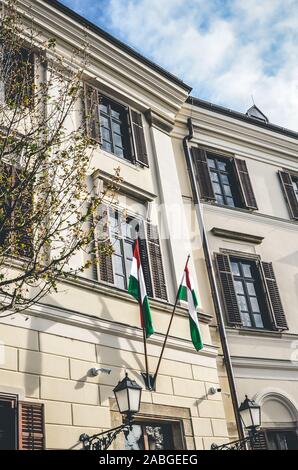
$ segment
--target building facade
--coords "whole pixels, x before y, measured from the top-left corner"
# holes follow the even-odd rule
[[[115,171],[121,175],[115,199],[107,196],[100,213],[100,228],[114,248],[111,255],[100,256],[101,236],[93,240],[99,256],[79,278],[61,281],[57,293],[49,295],[23,315],[0,318],[0,447],[17,449],[81,449],[80,434],[92,435],[118,426],[122,421],[115,402],[113,389],[126,373],[143,387],[141,408],[131,433],[119,436],[112,446],[116,449],[209,449],[213,443],[224,444],[239,437],[235,415],[235,400],[239,405],[247,395],[262,406],[262,443],[270,448],[297,448],[298,397],[297,240],[298,201],[298,134],[270,124],[262,112],[253,106],[245,116],[190,97],[190,87],[56,1],[44,0],[21,0],[18,5],[40,33],[40,41],[55,37],[58,50],[67,61],[72,50],[87,42],[89,58],[82,85],[83,99],[73,112],[70,122],[78,124],[88,114],[86,131],[97,144],[92,156],[90,180],[97,191],[103,191],[113,180]],[[170,319],[183,269],[188,255],[195,289],[199,294],[198,316],[204,344],[203,350],[196,353],[190,339],[188,312],[183,304],[178,305],[154,392],[146,389],[141,373],[145,371],[144,347],[138,304],[127,292],[136,224],[142,233],[141,255],[155,330],[147,344],[150,373],[155,371]],[[227,347],[224,352],[218,319],[223,314]],[[80,251],[72,260],[72,267],[80,267],[88,255]],[[227,351],[232,370],[227,374]],[[206,241],[211,264],[206,263]],[[187,165],[186,148],[193,164]],[[214,302],[217,291],[220,313]],[[92,368],[100,369],[98,375],[93,375]]]
[[[1,347],[0,379],[1,447],[13,449],[81,449],[80,434],[92,435],[116,426],[122,421],[114,400],[113,389],[126,374],[144,386],[141,374],[145,369],[143,338],[137,302],[126,292],[132,256],[133,231],[131,221],[136,219],[146,235],[142,245],[143,265],[156,333],[148,341],[149,371],[154,373],[166,332],[186,258],[192,249],[186,216],[180,211],[183,233],[178,237],[176,233],[175,213],[181,206],[179,178],[170,134],[177,115],[191,90],[188,86],[72,12],[57,2],[41,0],[31,2],[19,1],[20,10],[29,15],[35,28],[40,31],[40,41],[55,37],[58,49],[67,61],[73,48],[88,40],[89,60],[84,79],[84,102],[73,111],[71,122],[79,123],[91,100],[97,105],[86,130],[98,144],[93,153],[91,178],[102,188],[112,182],[116,167],[122,177],[116,197],[102,212],[103,227],[114,248],[113,254],[102,259],[100,264],[94,263],[79,279],[60,282],[57,293],[49,295],[23,315],[14,315],[1,319],[0,333]],[[188,311],[180,305],[177,310],[154,392],[143,389],[141,408],[132,432],[124,441],[124,434],[115,441],[114,448],[127,449],[209,449],[213,442],[222,443],[229,441],[222,396],[219,392],[211,393],[210,388],[219,389],[217,366],[218,345],[213,343],[209,324],[212,320],[211,310],[200,308],[198,313],[205,348],[197,354],[190,341]],[[80,266],[87,255],[81,251],[72,260],[72,266]],[[92,368],[105,369],[95,377],[91,372]],[[192,259],[190,268],[195,276],[195,264]]]
[[[193,173],[196,189],[199,194],[201,212],[213,269],[213,276],[218,289],[232,365],[238,403],[243,402],[246,394],[262,407],[262,443],[272,449],[297,449],[298,389],[297,337],[298,331],[297,309],[298,299],[297,277],[298,273],[297,243],[298,237],[298,197],[297,188],[298,166],[298,134],[270,124],[264,114],[254,105],[246,114],[237,113],[194,98],[189,98],[177,117],[175,129],[172,135],[182,197],[186,211],[194,216],[188,218],[192,234],[196,235],[202,228],[194,214],[195,197],[191,185],[191,178],[181,140],[189,133],[190,126],[186,124],[191,116],[192,125],[189,145],[193,166]],[[219,356],[218,367],[222,391],[230,391],[223,359]],[[230,435],[236,437],[235,413],[227,403],[225,408]],[[204,308],[216,318],[213,302],[200,287]],[[217,323],[211,326],[213,341],[220,347]],[[202,276],[201,267],[202,261],[199,252],[195,258],[198,279]]]

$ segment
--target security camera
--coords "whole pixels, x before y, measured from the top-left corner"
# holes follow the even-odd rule
[[[101,373],[108,375],[110,375],[112,370],[113,369],[101,368],[97,368],[95,367],[91,369],[90,372],[92,376],[97,376]]]
[[[215,395],[217,393],[221,393],[221,388],[217,388],[213,386],[209,388],[208,393],[208,394],[213,395]]]

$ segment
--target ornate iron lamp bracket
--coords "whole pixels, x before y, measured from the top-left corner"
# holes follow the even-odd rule
[[[215,443],[211,445],[211,450],[254,450],[256,445],[259,441],[259,433],[255,431],[249,433],[249,436],[243,439],[227,443],[228,444],[219,445],[215,444]]]
[[[132,428],[132,423],[124,424],[120,426],[107,431],[102,432],[98,434],[91,436],[86,435],[88,434],[82,434],[79,439],[83,444],[83,450],[94,450],[101,451],[107,450],[116,438],[121,432],[129,432]]]

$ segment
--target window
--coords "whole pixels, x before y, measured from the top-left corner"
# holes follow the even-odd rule
[[[235,189],[233,189],[233,178],[231,170],[231,165],[229,161],[225,159],[209,155],[207,159],[211,177],[211,179],[217,203],[230,206],[235,207],[236,196],[235,193]]]
[[[97,223],[95,244],[97,249],[99,263],[95,267],[92,271],[96,280],[100,280],[116,286],[121,289],[126,290],[128,286],[128,281],[131,269],[133,254],[133,246],[136,234],[136,226],[139,225],[139,237],[140,253],[145,282],[148,296],[167,301],[167,292],[162,257],[161,249],[157,226],[143,220],[127,216],[115,209],[102,204],[100,210],[99,222]],[[98,262],[95,256],[94,263]]]
[[[0,165],[0,250],[6,254],[12,255],[18,257],[25,257],[29,258],[33,256],[32,216],[33,200],[33,185],[30,178],[20,166],[16,165],[10,165],[2,162]]]
[[[114,252],[112,256],[114,278],[114,282],[117,287],[124,289],[128,289],[128,281],[130,273],[133,256],[133,247],[135,236],[135,223],[133,226],[132,220],[128,218],[123,218],[119,212],[112,209],[110,209],[110,221],[111,241]]]
[[[4,50],[2,54],[3,58],[0,65],[0,101],[3,105],[5,102],[8,106],[27,107],[33,105],[34,85],[34,54],[23,47],[17,51]]]
[[[298,450],[298,436],[296,430],[284,430],[281,429],[277,430],[267,430],[266,435],[268,443],[268,450]]]
[[[128,122],[128,113],[126,108],[104,97],[101,97],[100,104],[100,119],[102,142],[102,149],[112,153],[122,158],[130,159],[132,154],[131,150],[129,133]]]
[[[91,85],[85,83],[85,117],[87,134],[91,139],[99,144],[102,149],[117,156],[117,157],[131,161],[133,163],[138,163],[142,166],[149,166],[143,123],[142,114],[101,94],[99,90]]]
[[[0,395],[0,450],[14,450],[18,449],[23,450],[40,450],[44,449],[44,405],[39,403],[18,402],[17,396],[9,395]]]
[[[125,450],[150,450],[155,451],[166,450],[170,450],[174,448],[173,435],[173,426],[169,423],[160,423],[140,422],[133,425],[131,431],[125,434]]]
[[[245,208],[251,210],[257,210],[258,209],[256,200],[245,160],[219,155],[203,149],[193,147],[191,151],[200,194],[202,200],[219,204],[231,207]]]
[[[288,329],[287,322],[281,299],[275,274],[272,263],[261,261],[258,259],[254,260],[249,258],[221,253],[216,253],[215,257],[217,269],[222,295],[228,325],[232,326],[283,331]]]
[[[237,300],[243,327],[264,328],[268,325],[268,315],[263,300],[262,294],[260,291],[260,280],[258,271],[255,263],[250,261],[242,260],[231,258],[231,267],[233,275],[235,291],[237,296]]]
[[[279,174],[281,184],[284,195],[291,219],[298,220],[298,176],[286,171],[280,171]]]
[[[17,401],[15,397],[9,396],[0,396],[0,450],[13,450],[17,448]]]

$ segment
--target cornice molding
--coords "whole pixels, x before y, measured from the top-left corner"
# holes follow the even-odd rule
[[[158,113],[153,111],[152,109],[148,109],[145,113],[145,118],[146,116],[147,121],[151,127],[154,127],[166,133],[166,134],[170,134],[172,131],[174,127],[174,120],[165,119],[165,118]]]
[[[178,80],[174,80],[172,76],[156,66],[131,49],[116,40],[95,27],[93,29],[87,20],[78,22],[79,15],[70,15],[68,8],[58,8],[58,3],[42,0],[19,0],[20,10],[28,20],[32,21],[45,37],[58,37],[57,50],[65,57],[71,56],[73,48],[77,49],[81,44],[88,43],[89,63],[86,68],[86,73],[91,79],[95,79],[101,84],[121,94],[135,104],[142,112],[149,108],[155,109],[160,113],[173,119],[185,101],[188,95],[189,87]]]
[[[264,237],[257,236],[252,234],[248,234],[234,231],[224,229],[216,227],[211,228],[211,232],[214,236],[218,237],[223,238],[240,241],[248,243],[256,244],[258,245],[262,243],[264,239]]]
[[[117,182],[116,181],[116,185],[120,191],[137,199],[144,202],[150,202],[154,201],[157,197],[157,195],[153,193],[147,191],[139,186],[134,185],[125,180]],[[115,183],[115,176],[102,170],[97,170],[91,175],[95,178],[97,177],[107,183]]]
[[[298,157],[298,140],[292,138],[281,134],[277,134],[272,131],[254,126],[250,123],[243,122],[212,112],[202,109],[194,108],[187,104],[183,107],[176,120],[176,125],[172,135],[177,138],[181,139],[187,132],[186,124],[188,117],[192,117],[195,132],[192,142],[201,145],[212,145],[218,147],[219,143],[225,150],[235,153],[240,156],[251,156],[262,161],[268,161],[268,154],[276,159],[274,163],[281,166],[283,157],[297,163]],[[264,150],[267,155],[263,156]]]
[[[294,371],[298,373],[298,362],[294,362],[289,360],[282,360],[265,358],[247,357],[236,356],[232,356],[232,361],[234,366],[247,368],[260,369],[286,370]],[[298,379],[297,375],[296,380]]]

